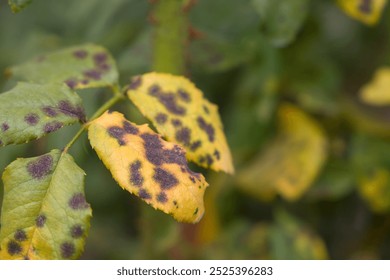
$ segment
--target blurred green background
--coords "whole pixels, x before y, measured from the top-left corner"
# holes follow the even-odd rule
[[[90,147],[85,136],[70,150],[76,161],[87,172],[86,187],[87,198],[93,209],[92,225],[82,259],[390,259],[390,112],[387,106],[371,106],[359,101],[359,89],[371,80],[376,69],[390,64],[390,10],[387,6],[376,26],[367,26],[347,16],[332,0],[197,0],[189,13],[192,36],[187,46],[188,75],[210,100],[218,105],[234,160],[236,175],[232,176],[192,167],[204,174],[210,185],[206,192],[206,214],[198,225],[179,224],[169,216],[154,210],[135,197],[118,187]],[[127,0],[74,0],[60,1],[36,0],[19,14],[12,14],[6,0],[0,0],[0,71],[38,55],[69,46],[91,42],[102,45],[109,49],[117,61],[122,85],[128,83],[131,76],[152,71],[153,49],[153,20],[150,15],[153,4],[147,1]],[[65,128],[42,139],[23,145],[3,147],[0,151],[0,170],[18,157],[36,156],[66,145],[77,130],[78,126]],[[102,89],[80,91],[89,117],[107,98],[109,93]],[[116,106],[132,121],[140,124],[147,122],[129,101]],[[2,93],[14,86],[16,81],[1,75],[0,86]],[[299,117],[280,112],[283,103],[300,113]],[[282,125],[290,120],[295,122],[290,130]],[[0,186],[0,199],[4,189]]]

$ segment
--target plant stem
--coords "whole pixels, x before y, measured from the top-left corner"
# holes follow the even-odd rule
[[[88,123],[84,124],[76,134],[71,140],[65,147],[62,152],[66,154],[69,149],[78,139],[88,127],[90,122],[97,118],[114,105],[118,102],[125,98],[124,97],[118,88],[119,87],[113,87],[112,89],[114,93],[114,96],[101,106],[93,115],[90,119]]]
[[[186,53],[186,46],[188,42],[188,32],[189,26],[186,12],[184,8],[186,1],[184,0],[160,0],[155,3],[152,15],[155,24],[154,37],[154,52],[153,70],[160,72],[164,72],[179,75],[185,74],[186,65],[185,61]]]

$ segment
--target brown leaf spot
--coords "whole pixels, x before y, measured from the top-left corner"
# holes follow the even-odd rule
[[[36,219],[35,221],[36,225],[38,228],[42,228],[45,224],[47,219],[45,215],[44,214],[40,214]]]
[[[95,69],[90,69],[85,71],[84,70],[83,74],[87,79],[100,80],[101,78],[101,72],[100,72]]]
[[[198,141],[193,142],[190,146],[191,151],[196,151],[200,146],[201,148],[202,142],[200,140],[196,140]]]
[[[77,86],[78,82],[76,79],[71,78],[64,81],[64,83],[69,87],[72,89],[73,89]]]
[[[30,175],[31,176],[35,179],[41,179],[48,175],[50,173],[53,163],[53,159],[51,155],[44,155],[32,161],[27,164],[27,170]]]
[[[179,142],[186,146],[188,146],[190,145],[191,137],[191,131],[189,128],[185,127],[182,128],[176,131],[175,135],[175,139]]]
[[[214,156],[217,160],[220,160],[220,153],[216,148],[213,154]]]
[[[168,116],[166,114],[162,113],[158,113],[155,117],[156,122],[161,125],[166,123],[166,122],[168,118]]]
[[[107,131],[109,135],[117,140],[119,145],[122,146],[126,145],[126,143],[124,139],[123,138],[126,133],[124,129],[118,126],[112,126],[107,129]]]
[[[372,0],[361,0],[359,4],[358,8],[362,13],[369,14],[372,12],[372,7],[373,5]]]
[[[128,87],[129,90],[135,90],[141,86],[142,84],[142,80],[141,76],[137,76],[133,77],[129,86]]]
[[[43,129],[44,133],[50,133],[55,131],[63,127],[63,123],[57,121],[53,121],[51,122],[50,122],[46,124],[45,125]]]
[[[34,113],[29,113],[31,114],[27,114],[24,118],[25,122],[31,126],[36,126],[34,125],[38,124],[39,120],[40,119],[38,115]]]
[[[178,119],[172,119],[171,122],[174,127],[177,127],[182,126],[182,122]]]
[[[146,199],[151,199],[151,196],[149,192],[145,189],[141,188],[139,191],[138,195],[141,199],[148,200]]]
[[[149,89],[149,94],[154,97],[156,97],[162,105],[164,105],[167,110],[173,114],[178,115],[185,115],[186,111],[187,110],[183,107],[177,104],[175,94],[171,93],[166,93],[162,91],[158,85],[152,85]]]
[[[187,103],[191,102],[191,98],[189,94],[189,93],[182,89],[179,89],[178,92],[178,94],[181,99],[182,100]]]
[[[209,114],[209,110],[207,106],[205,105],[203,105],[203,109],[206,114]]]
[[[74,210],[80,210],[87,209],[89,206],[90,205],[86,202],[85,197],[82,193],[75,193],[70,199],[68,203],[69,206]]]
[[[87,57],[88,53],[86,50],[84,50],[80,49],[82,50],[77,50],[73,52],[73,56],[78,59],[83,59]]]
[[[19,243],[14,240],[10,240],[7,245],[7,252],[11,255],[16,255],[21,253],[22,252],[22,248]]]
[[[41,109],[44,114],[49,117],[54,117],[58,115],[58,113],[55,108],[48,106],[44,106],[46,107],[42,107]]]
[[[93,59],[96,65],[101,65],[106,63],[108,56],[105,52],[100,52],[98,53],[97,53],[93,55]]]
[[[214,142],[215,138],[215,131],[213,126],[205,121],[203,118],[204,117],[199,116],[197,119],[198,125],[207,135],[210,142]]]
[[[132,184],[133,185],[137,187],[141,187],[143,183],[144,179],[140,171],[142,163],[138,160],[137,160],[130,164],[130,181]]]
[[[74,238],[76,239],[82,237],[84,233],[84,230],[82,226],[80,225],[75,225],[70,229],[70,233],[73,239]]]
[[[125,132],[129,134],[136,135],[139,133],[139,129],[134,125],[133,126],[130,122],[126,121],[123,121],[123,128]]]
[[[4,122],[1,126],[1,130],[4,132],[5,132],[10,128],[8,124],[9,123]]]
[[[20,242],[27,240],[27,236],[25,231],[21,229],[19,229],[15,232],[14,236],[15,240],[19,241]]]
[[[161,189],[165,189],[163,190],[169,189],[177,185],[179,182],[175,176],[169,172],[161,168],[155,168],[154,171],[153,179],[159,184]]]
[[[68,101],[67,100],[63,100],[58,103],[58,108],[60,111],[62,113],[67,116],[77,118],[84,123],[86,120],[84,109],[82,106],[76,106],[72,104]]]
[[[75,247],[73,243],[69,242],[63,242],[60,247],[61,253],[62,258],[67,259],[71,258],[75,253]]]
[[[168,199],[165,193],[163,192],[162,192],[158,194],[157,197],[157,201],[162,202],[160,203],[165,203],[169,200]]]

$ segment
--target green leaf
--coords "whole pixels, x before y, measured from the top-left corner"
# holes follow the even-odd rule
[[[91,209],[84,196],[84,171],[77,166],[70,155],[62,153],[58,150],[54,150],[49,153],[38,157],[26,159],[17,159],[6,168],[3,174],[4,190],[4,199],[2,209],[0,239],[0,259],[75,259],[82,253],[89,227],[89,221],[91,217]]]
[[[208,185],[202,174],[193,172],[188,168],[184,150],[180,146],[165,141],[146,125],[138,126],[126,120],[122,114],[117,112],[107,112],[89,124],[88,133],[91,145],[121,187],[136,195],[155,208],[173,216],[176,220],[195,223],[200,220],[204,212],[203,198],[205,190]]]
[[[277,1],[273,0],[252,0],[254,7],[260,16],[261,26],[261,31],[270,42],[276,47],[283,47],[291,43],[295,38],[303,23],[307,16],[309,0],[281,0]]]
[[[39,83],[65,82],[71,88],[76,89],[93,88],[115,86],[118,84],[118,73],[115,61],[107,50],[101,46],[89,44],[76,46],[48,54],[39,56],[23,64],[12,67],[10,71],[16,78]]]
[[[84,122],[85,116],[81,98],[64,84],[51,84],[43,85],[20,82],[14,88],[0,95],[0,146],[11,144],[18,144],[27,142],[30,140],[39,138],[46,134],[59,129],[65,125],[69,125],[79,121]]]
[[[32,2],[32,0],[8,0],[8,2],[13,12],[15,13],[19,12]]]
[[[217,106],[203,97],[203,93],[192,83],[186,78],[163,73],[148,73],[134,78],[132,84],[129,85],[127,93],[129,97],[145,116],[152,121],[158,131],[170,141],[180,144],[186,148],[188,159],[202,166],[210,168],[217,171],[221,170],[230,173],[234,173],[231,155],[223,130],[223,126],[220,119]]]
[[[320,171],[326,159],[327,140],[322,129],[316,121],[311,118],[298,108],[287,104],[283,104],[278,111],[280,127],[279,133],[264,151],[259,154],[255,160],[251,163],[238,174],[238,179],[239,187],[245,191],[256,196],[260,199],[271,199],[277,194],[279,194],[288,200],[293,201],[299,199],[309,188]]]

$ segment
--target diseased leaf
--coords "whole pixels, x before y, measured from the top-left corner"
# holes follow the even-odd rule
[[[217,106],[205,99],[202,92],[192,83],[184,77],[161,73],[148,73],[141,76],[135,77],[129,86],[127,93],[129,97],[145,116],[153,122],[159,132],[170,141],[180,144],[186,148],[187,152],[187,158],[204,167],[207,167],[217,171],[221,170],[230,173],[234,172],[230,151],[223,131],[223,127],[219,116]]]
[[[161,137],[145,125],[138,126],[126,120],[122,114],[117,112],[107,112],[99,118],[91,122],[88,128],[88,133],[91,145],[121,187],[136,195],[155,208],[171,215],[179,221],[198,223],[204,212],[203,194],[208,185],[202,175],[191,171],[188,167],[185,157],[185,151],[178,145],[164,141]]]
[[[94,88],[118,85],[118,74],[115,61],[107,50],[101,46],[89,44],[72,47],[48,54],[39,56],[23,64],[12,67],[9,71],[18,78],[39,83],[65,82],[70,88],[75,89]]]
[[[26,159],[18,159],[9,165],[3,173],[4,191],[4,198],[2,209],[0,239],[0,259],[75,259],[82,253],[85,241],[89,228],[89,221],[91,217],[91,209],[84,196],[84,172],[74,162],[72,157],[67,154],[63,154],[58,150],[54,150],[49,153],[38,157]]]
[[[32,0],[8,0],[8,2],[10,6],[12,11],[15,13],[19,12],[32,2]]]
[[[69,125],[79,121],[84,122],[85,116],[81,98],[64,84],[49,84],[43,85],[20,82],[14,88],[0,95],[0,146],[11,144],[16,144],[28,142],[30,140],[39,138],[46,134],[57,130],[65,125]]]
[[[293,41],[307,16],[309,0],[281,0],[277,1],[273,0],[252,0],[253,6],[260,16],[261,30],[268,40],[276,47],[284,47]]]
[[[359,191],[364,200],[365,200],[373,211],[378,213],[390,211],[390,172],[382,167],[378,167],[373,173],[369,175],[361,175],[359,181]]]
[[[286,199],[291,201],[296,200],[301,197],[310,186],[316,177],[324,163],[326,158],[326,150],[327,142],[324,134],[319,124],[303,112],[294,106],[285,104],[281,106],[278,113],[280,130],[278,135],[252,163],[238,174],[238,181],[239,185],[243,190],[256,196],[262,199],[269,199],[274,197],[278,193]]]
[[[362,87],[360,91],[360,96],[363,101],[368,104],[373,105],[379,106],[390,105],[390,67],[382,67],[377,70],[374,75],[373,79],[367,84]]]
[[[351,17],[360,21],[368,25],[372,25],[376,24],[379,20],[381,16],[383,10],[388,0],[338,0],[339,5],[345,13]]]

